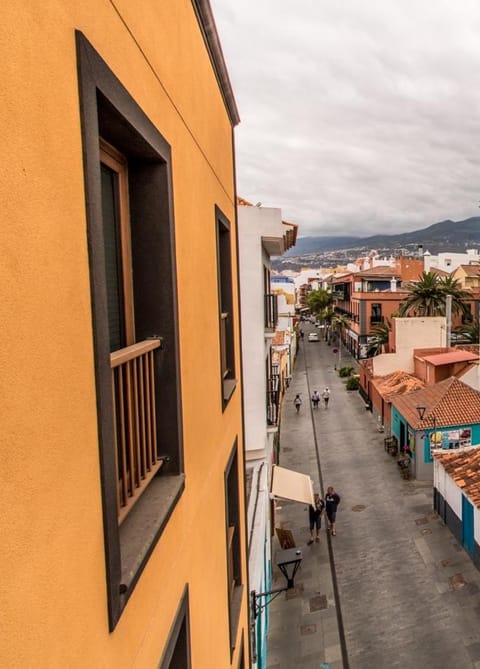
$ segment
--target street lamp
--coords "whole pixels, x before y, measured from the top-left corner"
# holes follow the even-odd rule
[[[430,446],[432,446],[436,439],[436,417],[434,413],[431,417],[433,424],[433,430],[430,434]],[[422,422],[424,417],[427,407],[423,405],[417,405],[416,408],[419,417]]]
[[[282,550],[276,552],[275,561],[287,581],[286,587],[260,593],[257,593],[255,590],[251,591],[251,608],[254,621],[256,620],[261,610],[277,597],[280,593],[288,590],[294,588],[294,579],[302,561],[302,551],[297,548],[291,548]],[[270,598],[261,605],[258,600],[265,597]]]

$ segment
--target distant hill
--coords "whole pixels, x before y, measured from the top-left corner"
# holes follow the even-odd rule
[[[295,246],[286,253],[282,258],[302,256],[349,249],[368,250],[375,249],[381,252],[392,252],[396,249],[423,246],[424,251],[428,250],[433,254],[446,250],[454,252],[464,252],[466,248],[480,246],[480,217],[473,217],[462,221],[447,220],[433,224],[426,228],[410,232],[392,235],[375,235],[367,237],[339,236],[320,236],[299,238]]]

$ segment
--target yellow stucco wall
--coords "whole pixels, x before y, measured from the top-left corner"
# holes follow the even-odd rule
[[[234,225],[232,131],[190,0],[104,1],[65,2],[61,0],[17,2],[6,0],[0,10],[2,166],[0,189],[2,208],[0,282],[0,319],[3,334],[0,352],[1,450],[0,561],[4,569],[0,586],[1,666],[12,668],[157,667],[185,584],[189,582],[192,667],[227,667],[230,661],[226,612],[225,518],[223,473],[236,436],[242,453],[240,387],[223,415],[220,400],[214,204],[218,205]],[[186,489],[113,634],[108,633],[104,553],[81,138],[74,30],[80,29],[172,147],[174,204],[176,231]],[[245,597],[242,610],[246,655],[248,651]]]

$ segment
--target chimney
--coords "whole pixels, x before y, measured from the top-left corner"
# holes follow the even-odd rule
[[[422,257],[423,255],[423,245],[421,244],[419,244],[417,248],[417,253],[419,257]]]
[[[394,277],[393,276],[390,282],[391,286],[390,287],[391,292],[397,292],[397,279]]]

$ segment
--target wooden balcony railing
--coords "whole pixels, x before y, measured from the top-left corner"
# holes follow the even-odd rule
[[[111,361],[116,452],[118,503],[118,518],[121,523],[162,465],[157,453],[154,367],[154,350],[160,347],[160,339],[151,339],[127,347],[111,353]]]
[[[267,379],[266,409],[267,417],[267,424],[270,426],[278,425],[280,395],[280,382],[278,374],[271,374]]]

